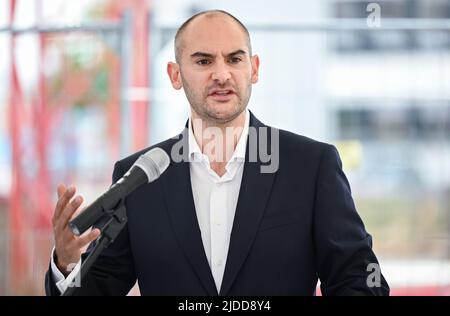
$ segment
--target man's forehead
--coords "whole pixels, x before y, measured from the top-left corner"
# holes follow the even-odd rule
[[[220,54],[227,55],[238,50],[243,50],[248,52],[246,35],[239,28],[229,29],[220,25],[218,28],[211,28],[207,29],[203,28],[193,28],[184,35],[182,40],[182,44],[186,52],[190,55],[198,51],[213,54]]]
[[[182,47],[185,55],[191,56],[193,54],[197,52],[201,52],[206,54],[215,55],[215,56],[220,55],[226,56],[239,51],[243,51],[245,53],[249,53],[249,49],[248,44],[244,36],[228,36],[225,34],[217,34],[215,37],[214,34],[206,34],[198,34],[198,36],[193,36],[192,38],[186,37],[182,40]]]

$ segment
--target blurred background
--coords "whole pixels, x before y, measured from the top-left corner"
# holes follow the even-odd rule
[[[50,221],[56,200],[57,183],[74,184],[88,204],[109,187],[114,161],[181,132],[189,113],[189,106],[182,91],[172,90],[165,69],[167,61],[174,60],[173,37],[178,26],[193,13],[208,9],[225,9],[248,26],[252,39],[253,51],[261,57],[260,80],[254,87],[249,107],[264,123],[335,144],[339,149],[358,210],[374,240],[374,248],[393,295],[450,295],[450,0],[402,0],[380,1],[340,0],[305,1],[291,0],[202,1],[186,0],[77,0],[0,0],[0,295],[43,295],[44,278],[53,245]],[[138,294],[136,287],[130,294]]]

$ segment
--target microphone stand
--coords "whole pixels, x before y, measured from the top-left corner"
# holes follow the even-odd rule
[[[83,262],[79,271],[73,280],[78,280],[82,281],[85,276],[102,251],[112,243],[125,226],[127,222],[126,208],[123,199],[114,209],[104,212],[110,216],[109,220],[104,225],[101,229],[101,236],[95,241],[95,245],[87,257]],[[77,284],[72,284],[68,285],[65,291],[60,296],[73,296],[77,288]]]

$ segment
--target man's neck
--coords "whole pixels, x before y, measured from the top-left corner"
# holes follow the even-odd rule
[[[208,156],[210,163],[210,167],[221,177],[225,172],[225,167],[232,156],[235,150],[243,131],[246,118],[246,110],[244,110],[234,119],[224,124],[219,124],[211,121],[203,120],[193,111],[191,113],[191,122],[194,136],[201,151]]]

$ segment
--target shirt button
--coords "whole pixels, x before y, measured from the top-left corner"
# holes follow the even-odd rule
[[[223,261],[222,260],[218,260],[216,264],[217,266],[221,266],[223,263]]]

